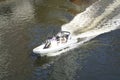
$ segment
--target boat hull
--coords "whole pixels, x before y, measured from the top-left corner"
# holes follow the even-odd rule
[[[46,56],[44,55],[48,56],[52,56],[50,55],[54,56],[58,55],[54,53],[57,52],[58,52],[64,49],[69,47],[73,44],[77,43],[77,40],[75,39],[71,39],[70,41],[69,39],[67,43],[57,44],[59,45],[55,46],[50,48],[44,49],[45,44],[43,44],[33,49],[33,52],[37,54],[40,54],[42,56]]]

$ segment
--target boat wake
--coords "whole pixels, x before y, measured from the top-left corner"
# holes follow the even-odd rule
[[[89,41],[97,36],[105,33],[110,32],[117,29],[120,29],[120,4],[119,0],[113,0],[107,1],[109,0],[104,0],[104,2],[101,0],[98,1],[86,9],[87,10],[75,16],[73,20],[69,23],[66,24],[61,27],[63,31],[67,31],[71,32],[73,36],[77,39],[81,39],[80,40],[79,42],[72,45],[68,48],[58,52],[54,53],[52,54],[54,55],[48,55],[50,56],[54,56],[64,53],[73,49],[77,47],[79,47],[84,43],[88,41]]]
[[[66,52],[74,49],[75,48],[79,47],[84,43],[91,40],[92,39],[99,35],[109,32],[113,30],[120,29],[120,1],[118,0],[99,0],[89,7],[83,12],[77,15],[73,18],[73,20],[66,24],[61,27],[61,31],[66,31],[71,33],[72,38],[74,38],[78,41],[77,42],[66,46],[69,46],[61,50],[56,51],[58,52],[51,53],[47,53],[47,56],[56,56]]]

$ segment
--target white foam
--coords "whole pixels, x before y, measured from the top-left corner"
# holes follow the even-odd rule
[[[61,29],[64,31],[68,31],[72,33],[74,36],[74,32],[79,32],[81,30],[87,31],[94,28],[104,19],[112,13],[114,13],[112,12],[116,9],[115,8],[119,7],[120,3],[120,1],[118,0],[113,0],[113,3],[109,3],[108,6],[107,5],[104,10],[104,7],[100,4],[98,4],[102,1],[100,0],[99,1],[87,8],[86,11],[83,12],[75,16],[73,20],[70,22],[62,26]],[[103,7],[104,12],[100,12],[100,11],[102,8]],[[101,14],[98,14],[99,13]]]
[[[60,52],[54,53],[58,55],[60,54],[68,51],[77,47],[78,47],[84,43],[88,41],[101,34],[112,31],[113,30],[119,29],[120,27],[120,14],[118,13],[119,14],[115,16],[111,19],[107,19],[106,16],[107,18],[110,14],[114,14],[114,12],[113,12],[116,8],[120,7],[120,1],[118,0],[113,0],[113,3],[112,3],[107,6],[106,7],[104,10],[104,12],[99,15],[97,15],[97,11],[98,13],[101,6],[102,8],[102,5],[99,5],[98,7],[98,5],[101,0],[100,0],[94,4],[86,9],[87,10],[83,12],[75,16],[75,17],[71,22],[66,24],[62,26],[62,30],[64,31],[68,31],[72,33],[73,34],[75,38],[82,38],[84,39],[76,44],[73,44],[71,47]],[[77,34],[75,36],[74,32],[78,31],[79,32],[79,30],[85,30],[81,33],[79,33]],[[96,15],[98,16],[95,16]],[[106,21],[103,21],[104,20]]]
[[[95,36],[108,32],[113,31],[111,30],[119,29],[120,27],[120,19],[114,19],[110,20],[103,24],[101,28],[99,29],[100,28],[96,28],[92,30],[85,32],[76,36],[78,38],[82,38],[86,37]],[[98,27],[99,27],[99,26],[98,25]]]
[[[112,31],[113,30],[120,28],[120,19],[112,19],[103,24],[103,27],[99,29],[96,28],[96,29],[88,31],[79,35],[73,37],[76,38],[85,38],[83,40],[77,43],[70,46],[70,47],[59,52],[53,53],[52,55],[50,54],[51,55],[48,54],[47,56],[54,56],[59,55],[63,53],[67,52],[74,49],[78,47],[81,47],[79,46],[86,42],[101,34]],[[100,25],[99,24],[99,26],[100,26]]]

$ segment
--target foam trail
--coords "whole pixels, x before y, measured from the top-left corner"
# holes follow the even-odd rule
[[[109,32],[113,30],[118,29],[120,28],[120,19],[114,19],[110,20],[102,25],[104,25],[105,26],[100,29],[95,29],[88,31],[84,33],[79,34],[81,35],[74,36],[77,38],[82,38],[86,37],[95,36],[108,32]]]
[[[86,9],[87,10],[75,16],[75,18],[69,23],[62,26],[62,30],[69,31],[74,35],[78,35],[82,33],[84,33],[88,31],[92,30],[97,27],[99,23],[103,20],[104,20],[106,21],[108,16],[112,14],[114,14],[112,13],[116,10],[115,9],[119,7],[120,9],[120,1],[118,0],[111,0],[107,1],[109,0],[105,0],[103,1],[104,0],[100,0],[98,1]],[[86,34],[86,36],[84,35],[86,38],[87,36]]]
[[[69,23],[66,24],[61,27],[63,31],[67,31],[71,32],[74,37],[74,38],[78,38],[81,39],[82,37],[82,40],[75,44],[71,45],[71,47],[60,52],[54,53],[58,55],[59,54],[63,53],[80,46],[81,45],[86,42],[101,34],[112,31],[113,30],[120,29],[120,1],[118,0],[100,0],[98,1],[86,9],[87,10],[75,16],[73,20]]]

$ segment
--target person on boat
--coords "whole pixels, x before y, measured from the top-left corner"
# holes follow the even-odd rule
[[[61,43],[66,43],[67,41],[66,37],[64,36],[63,35],[60,39]]]
[[[69,40],[67,39],[70,39],[70,32],[64,31],[59,32],[56,36],[56,40],[59,42],[57,43],[65,43]]]
[[[67,38],[64,36],[57,36],[56,39],[58,43],[66,43],[67,42]]]
[[[46,49],[47,48],[53,47],[54,45],[54,47],[59,45],[60,44],[67,43],[69,35],[70,34],[64,34],[64,32],[61,32],[59,33],[55,36],[51,37],[53,38],[48,38],[48,40],[47,40],[44,48]]]

